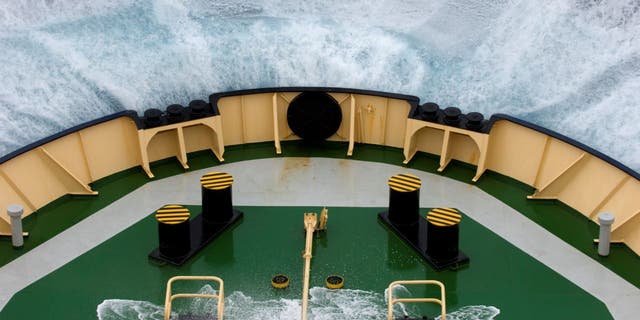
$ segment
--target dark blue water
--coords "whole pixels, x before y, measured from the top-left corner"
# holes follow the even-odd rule
[[[0,8],[0,155],[74,125],[124,109],[141,110],[208,97],[211,92],[270,86],[341,86],[411,94],[448,106],[457,106],[466,112],[509,113],[557,131],[602,151],[638,171],[640,167],[640,86],[640,1],[491,1],[372,1],[322,1],[264,0],[260,1],[158,0],[131,1],[22,0],[2,2]]]

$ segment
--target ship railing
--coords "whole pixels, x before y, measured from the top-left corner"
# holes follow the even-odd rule
[[[435,303],[440,305],[441,309],[441,320],[446,320],[446,312],[445,289],[444,284],[438,281],[434,280],[399,280],[391,283],[389,286],[387,291],[388,295],[388,320],[393,320],[393,308],[394,304],[399,303],[418,303],[422,302],[429,303]],[[431,285],[435,285],[440,287],[440,299],[434,298],[393,298],[393,292],[395,287],[401,285],[421,285],[419,284]]]
[[[217,308],[217,320],[222,320],[224,312],[224,284],[221,278],[214,276],[176,276],[168,279],[166,293],[164,315],[164,320],[169,320],[171,316],[172,306],[173,300],[177,298],[204,298],[216,300],[218,301]],[[186,293],[180,293],[172,294],[172,283],[176,281],[183,281],[181,280],[194,281],[210,281],[218,283],[218,294]]]

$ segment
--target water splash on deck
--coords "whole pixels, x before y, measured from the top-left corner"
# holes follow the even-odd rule
[[[383,294],[353,289],[330,290],[322,287],[310,288],[309,319],[316,320],[333,320],[338,319],[361,320],[370,320],[385,319],[387,311],[386,303]],[[225,319],[234,320],[298,320],[301,312],[301,305],[300,300],[282,298],[278,299],[258,300],[241,292],[233,292],[225,298]],[[98,320],[128,320],[132,319],[147,320],[162,320],[164,308],[149,302],[141,301],[114,299],[110,299],[102,302],[97,308]],[[478,306],[466,306],[448,313],[447,320],[493,320],[501,311],[495,307],[491,306],[476,305]],[[180,311],[187,314],[212,317],[217,304],[212,300],[194,299]],[[214,289],[206,284],[199,293],[215,293]],[[397,316],[401,317],[405,315],[404,311],[397,310]],[[178,314],[174,313],[171,319],[178,319]]]

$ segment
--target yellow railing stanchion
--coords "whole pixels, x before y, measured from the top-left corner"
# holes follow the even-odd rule
[[[444,284],[438,281],[434,280],[399,280],[391,283],[388,288],[388,320],[393,320],[393,304],[401,302],[411,302],[409,303],[421,302],[436,303],[441,306],[441,320],[446,320],[446,312],[445,289]],[[396,286],[405,284],[430,284],[439,286],[441,290],[440,299],[432,298],[403,298],[393,299],[393,290]]]
[[[172,302],[175,298],[201,298],[216,299],[218,300],[217,313],[217,320],[223,320],[224,310],[224,284],[221,278],[213,276],[175,276],[168,280],[165,300],[164,319],[169,320],[171,316]],[[172,294],[172,283],[178,280],[201,281],[203,280],[217,282],[219,286],[218,295],[212,294],[184,293]]]

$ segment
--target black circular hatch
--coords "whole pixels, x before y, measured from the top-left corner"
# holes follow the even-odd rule
[[[303,92],[294,98],[291,102],[287,110],[287,121],[290,128],[295,134],[303,139],[313,141],[319,141],[324,140],[335,134],[340,126],[342,119],[341,109],[337,101],[325,92]]]

